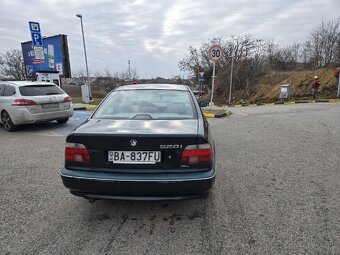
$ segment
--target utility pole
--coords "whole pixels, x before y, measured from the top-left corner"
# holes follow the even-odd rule
[[[128,60],[128,78],[131,79],[131,73],[130,64],[130,60]]]
[[[234,56],[230,57],[232,58],[231,66],[230,81],[229,97],[229,104],[231,104],[231,98],[232,88],[233,74],[233,70]]]

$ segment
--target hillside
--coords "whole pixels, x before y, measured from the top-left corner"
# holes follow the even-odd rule
[[[307,99],[311,98],[312,82],[315,75],[319,77],[321,84],[318,96],[320,98],[335,98],[336,96],[337,88],[336,79],[333,74],[333,69],[325,68],[319,70],[311,71],[279,72],[274,72],[261,76],[255,81],[256,85],[250,89],[249,96],[247,94],[245,90],[241,90],[233,91],[232,96],[232,103],[239,103],[246,102],[250,103],[263,102],[267,103],[277,101],[281,84],[291,84],[291,99]],[[214,104],[226,104],[228,100],[229,82],[225,82],[226,78],[223,82],[217,82],[214,97]],[[210,97],[210,93],[201,99],[209,101]]]
[[[249,100],[253,102],[272,102],[277,100],[279,93],[281,84],[291,84],[291,98],[294,99],[310,98],[311,96],[313,76],[317,75],[321,81],[321,85],[319,89],[319,98],[335,98],[336,96],[337,88],[336,79],[333,74],[333,69],[324,69],[313,71],[306,71],[285,73],[281,73],[277,74],[267,75],[261,78],[259,82],[255,87],[255,89],[251,95]],[[274,75],[278,75],[284,77],[281,81],[277,81],[273,82],[272,77]]]

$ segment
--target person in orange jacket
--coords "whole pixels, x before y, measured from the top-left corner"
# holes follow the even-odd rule
[[[321,84],[320,80],[319,80],[318,76],[314,76],[314,81],[312,83],[312,93],[314,100],[316,97],[318,89]]]

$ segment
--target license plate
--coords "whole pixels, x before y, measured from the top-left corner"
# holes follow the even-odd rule
[[[46,109],[47,108],[59,108],[59,103],[47,103],[45,104],[41,104],[42,108]]]
[[[110,162],[122,164],[156,164],[156,163],[161,161],[161,152],[159,151],[109,151],[108,154],[108,161]]]

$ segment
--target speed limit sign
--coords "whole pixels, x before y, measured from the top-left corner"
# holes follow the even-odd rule
[[[224,54],[223,51],[222,47],[219,45],[213,45],[209,48],[208,55],[209,59],[213,62],[215,63],[221,60]]]

